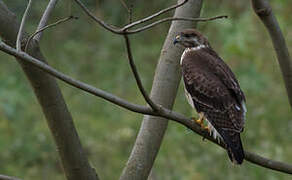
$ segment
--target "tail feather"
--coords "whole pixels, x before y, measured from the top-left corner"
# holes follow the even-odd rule
[[[240,133],[233,131],[227,130],[223,130],[222,133],[221,132],[224,141],[227,146],[227,149],[228,155],[231,161],[236,164],[242,164],[243,161],[245,156],[240,136]]]

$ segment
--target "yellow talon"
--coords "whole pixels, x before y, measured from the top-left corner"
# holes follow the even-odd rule
[[[209,134],[210,132],[210,128],[209,127],[204,125],[204,120],[205,118],[203,113],[201,113],[203,112],[199,113],[199,118],[198,119],[192,118],[196,123],[200,125],[203,130],[208,131]]]
[[[201,119],[197,119],[199,120],[195,120],[195,122],[201,125],[203,124],[203,120]]]
[[[192,118],[193,120],[203,128],[204,126],[204,114],[203,113],[199,113],[199,119],[195,120],[197,119]]]

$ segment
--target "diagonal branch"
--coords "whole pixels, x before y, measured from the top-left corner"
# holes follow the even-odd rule
[[[106,23],[98,18],[92,13],[89,10],[80,0],[75,0],[75,1],[87,15],[101,26],[107,30],[115,34],[122,34],[120,30],[119,29],[112,26]]]
[[[25,50],[23,51],[27,52],[27,50],[28,46],[33,38],[40,33],[41,33],[45,30],[52,27],[57,26],[57,25],[72,19],[78,19],[78,17],[70,16],[65,18],[59,20],[59,21],[56,22],[45,26],[35,32],[29,37],[25,46]]]
[[[85,91],[89,93],[102,98],[126,109],[134,112],[144,114],[162,117],[169,119],[181,124],[190,129],[194,132],[216,144],[224,148],[224,144],[218,142],[211,136],[205,131],[200,128],[200,126],[190,119],[180,114],[165,108],[160,107],[159,112],[154,112],[151,108],[131,103],[127,101],[109,93],[72,78],[56,70],[48,65],[33,57],[23,52],[20,52],[0,41],[0,50],[15,57],[24,62],[30,63],[34,66],[67,83],[77,88]],[[274,170],[285,173],[292,174],[292,165],[278,161],[272,160],[253,153],[251,152],[245,151],[245,159],[250,162],[266,168]]]
[[[36,31],[37,32],[39,31],[39,33],[37,33],[36,32],[36,37],[35,35],[34,39],[39,42],[42,36],[42,31],[40,31],[40,30],[44,28],[46,26],[50,16],[54,8],[58,1],[59,0],[50,0],[50,1],[47,6],[45,12],[43,14]]]
[[[176,4],[178,5],[173,5],[167,8],[162,10],[147,17],[140,20],[134,22],[123,27],[122,29],[125,30],[129,29],[140,24],[147,22],[161,15],[177,8],[183,5],[188,2],[188,0],[184,0],[183,2]]]
[[[143,86],[137,70],[135,63],[134,63],[132,54],[131,49],[130,42],[128,37],[125,33],[124,35],[126,45],[127,53],[127,54],[130,66],[134,76],[139,89],[141,93],[146,101],[154,111],[158,111],[159,109],[159,108],[150,98],[145,90]]]
[[[292,60],[290,57],[288,49],[284,38],[276,18],[273,13],[272,9],[267,0],[252,0],[252,2],[253,8],[255,12],[259,17],[267,29],[272,40],[273,45],[276,52],[278,61],[280,65],[280,67],[285,84],[287,93],[288,93],[289,102],[292,109]]]
[[[228,18],[228,16],[224,15],[219,15],[221,16],[217,16],[208,18],[190,18],[170,17],[159,20],[152,23],[144,26],[140,28],[134,29],[136,30],[131,30],[127,31],[129,35],[130,34],[137,33],[144,31],[160,24],[165,22],[172,21],[188,21],[203,22],[215,20],[217,19]]]
[[[29,0],[27,7],[22,18],[22,19],[19,29],[17,36],[16,45],[16,49],[19,51],[21,51],[21,42],[23,38],[24,28],[28,14],[31,7],[32,1],[33,0]]]
[[[115,96],[112,96],[111,94],[82,82],[74,79],[60,72],[59,72],[55,69],[35,58],[23,52],[17,53],[17,51],[11,47],[2,42],[0,42],[0,50],[1,50],[7,53],[16,57],[20,57],[22,59],[26,62],[30,63],[35,66],[55,77],[75,87],[83,90],[89,93],[107,100],[111,102],[127,109],[131,111],[136,112],[154,115],[155,113],[152,112],[150,108],[146,108],[143,106],[137,106],[134,104],[128,103],[127,101]]]

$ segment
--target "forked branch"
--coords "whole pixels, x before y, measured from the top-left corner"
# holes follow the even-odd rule
[[[25,46],[25,52],[27,52],[28,46],[30,43],[32,39],[40,33],[46,30],[47,29],[51,28],[67,21],[73,19],[78,19],[78,17],[71,16],[61,19],[54,23],[44,26],[32,34],[28,39]],[[38,40],[40,37],[39,35]]]
[[[134,27],[135,26],[145,23],[159,16],[177,8],[184,5],[184,4],[188,2],[188,0],[185,0],[181,3],[169,7],[151,15],[140,20],[138,20],[123,27],[119,28],[113,26],[106,23],[97,17],[92,13],[90,11],[80,0],[75,0],[75,1],[82,9],[87,15],[101,26],[107,30],[115,34],[123,35],[126,34],[134,34],[148,29],[162,23],[170,21],[174,21],[178,20],[185,21],[192,21],[197,22],[210,21],[223,18],[227,18],[227,16],[217,16],[209,18],[174,18],[170,17],[159,20],[152,23],[133,30],[129,30],[129,29]]]
[[[59,0],[50,0],[50,1],[47,6],[45,12],[44,12],[40,21],[37,28],[36,32],[40,32],[35,34],[37,35],[33,38],[37,41],[41,41],[40,40],[42,36],[42,31],[39,30],[43,29],[48,23],[48,21],[52,12],[58,1]]]

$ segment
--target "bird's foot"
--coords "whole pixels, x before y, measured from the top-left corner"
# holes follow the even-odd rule
[[[195,119],[193,116],[192,119],[193,120],[198,124],[202,127],[200,128],[204,128],[204,114],[203,113],[199,113],[199,119]]]

